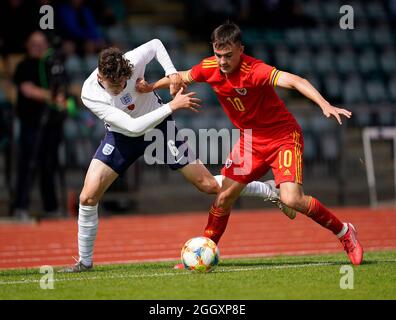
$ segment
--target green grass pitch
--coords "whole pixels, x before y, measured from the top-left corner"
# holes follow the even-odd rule
[[[187,299],[208,300],[239,299],[243,300],[312,299],[396,299],[396,251],[366,252],[364,264],[342,271],[342,266],[349,265],[346,254],[302,256],[282,256],[267,258],[223,259],[215,271],[205,274],[197,274],[182,270],[172,270],[173,262],[150,263],[95,266],[93,271],[77,274],[57,273],[55,268],[53,289],[41,289],[40,284],[41,275],[38,269],[0,270],[0,299],[6,300],[15,299],[48,299],[52,300],[65,299],[107,299],[150,300],[172,300]],[[349,286],[354,289],[342,289],[339,283]],[[345,281],[347,276],[350,282]],[[44,284],[49,285],[43,280]]]

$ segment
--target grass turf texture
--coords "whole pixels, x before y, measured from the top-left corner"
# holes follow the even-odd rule
[[[192,273],[184,270],[172,270],[173,262],[150,263],[95,266],[93,271],[75,274],[54,273],[54,289],[41,290],[39,280],[43,276],[38,269],[0,270],[0,299],[120,299],[143,300],[149,299],[162,300],[195,299],[202,300],[237,299],[246,300],[293,299],[396,299],[396,250],[385,252],[369,252],[365,254],[365,261],[361,266],[353,267],[354,277],[354,289],[340,289],[340,280],[345,274],[340,273],[340,267],[349,264],[345,254],[304,256],[281,256],[268,258],[242,259],[223,259],[215,271],[207,274]]]

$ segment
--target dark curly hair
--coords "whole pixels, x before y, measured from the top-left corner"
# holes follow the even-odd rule
[[[98,63],[98,68],[100,73],[105,79],[109,80],[114,83],[118,83],[123,78],[130,79],[132,75],[133,71],[133,66],[128,60],[124,58],[123,54],[120,49],[114,47],[110,47],[101,51],[99,54]]]

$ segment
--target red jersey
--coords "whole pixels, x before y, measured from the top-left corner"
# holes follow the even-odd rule
[[[301,130],[294,117],[287,109],[285,105],[274,90],[281,71],[273,67],[266,64],[262,61],[244,54],[242,54],[240,64],[237,70],[227,76],[221,72],[214,56],[205,59],[193,67],[190,73],[191,80],[198,82],[206,82],[212,87],[218,99],[224,110],[234,125],[241,130],[248,129],[253,129],[253,132],[265,135],[281,134],[295,130]]]

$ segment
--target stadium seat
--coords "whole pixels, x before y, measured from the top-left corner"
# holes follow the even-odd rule
[[[393,76],[390,80],[388,84],[389,94],[391,99],[395,104],[396,102],[396,75],[393,75]]]
[[[310,16],[319,20],[323,17],[324,13],[323,14],[322,8],[320,4],[320,1],[316,0],[308,0],[310,1],[305,1],[303,5],[302,4],[303,12],[304,14]]]
[[[343,85],[337,73],[333,72],[328,74],[323,78],[324,86],[324,91],[327,98],[334,103],[340,101],[340,100],[342,96],[342,89]]]
[[[373,28],[372,29],[372,34],[373,42],[377,45],[382,47],[394,44],[394,41],[390,27],[385,23],[381,23],[380,25]]]
[[[331,161],[333,161],[337,159],[339,154],[339,143],[337,140],[337,136],[331,131],[327,132],[323,133],[325,134],[320,135],[321,150],[322,154],[324,160]]]
[[[358,62],[359,68],[359,70],[364,74],[372,74],[381,70],[379,64],[376,53],[372,48],[366,48],[359,56]]]
[[[167,45],[167,49],[169,47],[175,47],[180,45],[180,37],[177,33],[175,28],[173,26],[167,25],[159,25],[154,28],[154,34],[156,35],[155,37],[160,39],[163,43]]]
[[[387,15],[383,4],[382,1],[368,1],[365,7],[366,7],[367,15],[371,20],[376,21],[380,21],[386,19]]]
[[[287,46],[283,45],[279,45],[275,47],[274,54],[276,67],[279,69],[287,70],[291,70],[292,65],[291,61],[292,57]]]
[[[156,37],[153,31],[153,27],[152,26],[143,24],[144,25],[129,25],[127,33],[130,38],[130,40],[133,44],[132,47],[135,47],[140,45],[146,42],[159,37]]]
[[[292,29],[287,29],[285,32],[285,42],[289,45],[293,47],[298,47],[302,45],[306,45],[307,43],[307,36],[305,30],[301,28],[294,28]]]
[[[337,0],[333,0],[331,1],[323,2],[322,7],[323,16],[328,20],[333,20],[339,18],[340,14],[339,13],[340,8],[342,4],[338,1]]]
[[[313,58],[311,53],[307,47],[302,47],[302,48],[292,55],[292,60],[291,71],[294,73],[301,74],[308,73],[312,71],[312,58]]]
[[[318,72],[325,75],[329,72],[334,71],[335,58],[333,52],[329,46],[323,46],[317,54],[313,57],[313,61],[315,69]]]
[[[342,30],[339,28],[333,28],[329,30],[328,29],[329,39],[329,44],[330,44],[335,47],[342,48],[347,45],[350,45],[351,41],[350,37],[350,33],[348,31]]]
[[[270,63],[270,59],[269,48],[263,44],[259,45],[257,45],[252,48],[252,54],[255,58],[260,59],[266,62],[266,63]]]
[[[380,79],[372,79],[365,82],[365,90],[367,93],[368,101],[374,104],[386,102],[388,101],[387,89],[386,88],[383,81]]]
[[[389,75],[393,75],[396,71],[396,50],[392,47],[387,47],[383,53],[381,55],[380,60],[383,71]]]
[[[353,47],[349,46],[350,47],[345,47],[342,51],[338,53],[336,60],[336,64],[338,72],[342,74],[348,74],[352,72],[357,72],[357,67],[356,63],[357,58],[355,53],[353,49]]]
[[[354,30],[350,30],[351,35],[352,39],[354,45],[358,47],[362,47],[371,45],[373,41],[370,30],[368,27],[363,25],[364,26],[359,26],[359,28],[355,28]]]
[[[356,103],[360,103],[365,101],[366,97],[365,96],[365,91],[363,85],[362,79],[356,74],[352,74],[347,77],[347,78],[343,85],[342,90],[342,95],[344,103],[352,105]]]
[[[320,27],[316,28],[310,29],[306,31],[307,37],[309,44],[313,47],[320,48],[320,47],[329,43],[328,30],[324,27]]]

